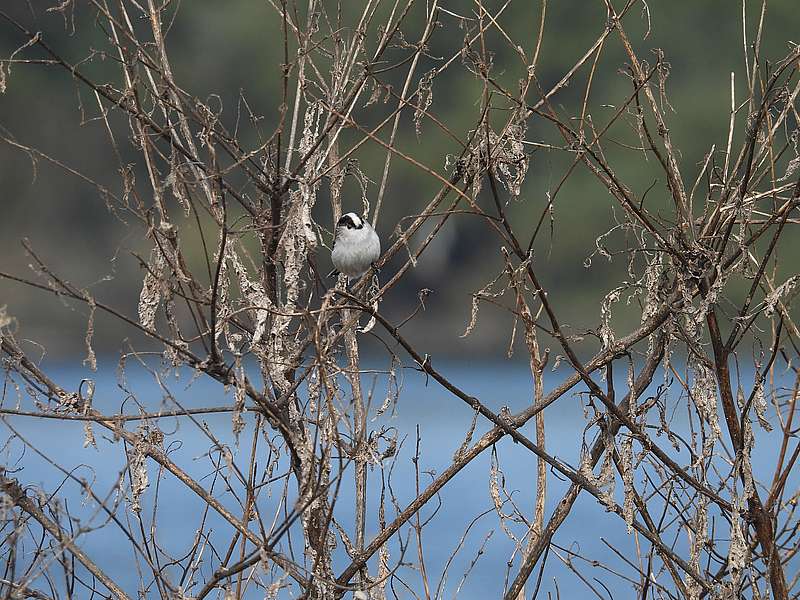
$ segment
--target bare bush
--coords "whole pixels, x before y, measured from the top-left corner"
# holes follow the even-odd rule
[[[141,267],[141,290],[133,313],[70,281],[30,242],[25,247],[34,275],[0,272],[9,285],[33,286],[87,316],[85,378],[48,367],[9,311],[0,313],[4,375],[2,418],[7,429],[1,478],[3,597],[330,598],[442,597],[467,594],[496,538],[507,540],[502,565],[483,586],[511,600],[545,594],[557,598],[569,578],[584,586],[585,596],[660,598],[786,598],[798,596],[797,462],[798,330],[790,307],[798,283],[797,258],[784,240],[798,220],[800,48],[790,43],[785,56],[762,56],[765,0],[753,22],[751,2],[743,2],[745,70],[731,80],[730,106],[718,110],[730,128],[724,148],[707,143],[702,163],[688,165],[671,133],[668,53],[648,51],[649,6],[636,0],[604,2],[593,43],[551,83],[541,78],[549,3],[521,3],[532,17],[523,39],[508,28],[505,3],[361,2],[266,0],[271,22],[281,33],[278,79],[272,106],[253,107],[244,91],[232,107],[213,89],[188,91],[170,59],[169,31],[196,9],[192,2],[68,1],[1,13],[4,35],[15,38],[17,50],[0,62],[0,89],[12,96],[22,70],[64,71],[77,89],[80,122],[94,126],[119,165],[115,186],[31,145],[6,117],[1,138],[43,170],[52,166],[82,180],[126,226],[118,247],[132,249]],[[469,316],[463,336],[475,336],[486,314],[507,315],[508,355],[524,356],[531,378],[523,403],[512,410],[501,375],[490,397],[479,397],[432,358],[426,337],[406,332],[423,315],[427,292],[400,287],[434,242],[459,218],[480,223],[480,243],[494,272],[475,290],[441,274]],[[573,260],[552,242],[586,203],[601,203],[608,222],[584,224],[596,241],[587,261],[611,261],[615,266],[585,331],[565,325],[558,287],[541,277],[544,263]],[[413,400],[423,406],[437,385],[474,420],[450,444],[455,453],[436,457],[439,473],[426,473],[424,447],[397,423],[408,404],[398,401],[405,372],[421,372],[428,386]],[[355,281],[325,279],[334,223],[347,209],[362,212],[383,236],[382,270]],[[478,509],[451,541],[429,533],[435,510],[459,473],[489,453],[488,492],[475,492]],[[581,504],[600,507],[608,528],[630,542],[595,557],[582,548],[602,536],[592,520],[564,541],[556,535]],[[129,337],[114,376],[93,348],[100,318]],[[431,197],[394,197],[392,177],[399,170],[436,183]],[[84,55],[71,60],[41,26],[55,11]],[[545,442],[547,417],[573,406],[568,428]],[[615,71],[625,87],[595,100],[597,79]],[[60,476],[48,483],[25,472],[35,456]],[[470,122],[436,110],[440,98],[471,109]],[[72,462],[68,450],[77,423],[88,451]],[[570,197],[572,180],[591,176],[591,197]],[[441,137],[453,152],[430,160],[425,144]],[[390,316],[383,303],[400,289],[402,316]],[[167,526],[182,510],[197,517],[187,529]],[[441,544],[448,544],[446,564],[425,560]],[[36,440],[20,428],[35,417],[43,423]],[[183,451],[191,434],[202,439],[200,456]],[[109,563],[108,548],[127,549],[123,565]],[[62,451],[43,450],[46,436],[63,437]],[[375,171],[365,171],[364,154],[380,157]],[[448,571],[455,556],[466,557],[459,575]],[[401,144],[403,129],[414,130],[418,142]],[[217,399],[206,406],[190,400],[203,393]],[[147,393],[136,388],[143,375],[152,383]],[[549,183],[535,192],[532,173]],[[552,448],[567,442],[575,458]]]

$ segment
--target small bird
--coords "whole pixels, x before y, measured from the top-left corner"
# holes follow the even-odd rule
[[[351,212],[345,214],[338,220],[336,230],[333,249],[331,255],[332,261],[336,270],[352,279],[361,276],[371,268],[380,255],[381,251],[379,238],[372,226],[356,213]]]

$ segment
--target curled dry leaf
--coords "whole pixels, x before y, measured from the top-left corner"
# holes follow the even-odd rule
[[[438,73],[437,69],[432,69],[423,75],[419,80],[416,93],[416,108],[413,117],[416,135],[419,137],[422,131],[422,122],[424,117],[424,113],[430,108],[433,100],[432,84],[435,77]]]
[[[165,268],[165,263],[163,255],[158,248],[153,248],[144,278],[139,300],[138,309],[139,323],[146,329],[151,331],[155,329],[155,318],[162,296],[162,289],[163,285],[162,280]]]
[[[96,306],[94,299],[88,295],[87,300],[90,310],[85,338],[85,344],[87,352],[87,356],[83,362],[84,365],[88,365],[91,371],[96,372],[97,370],[97,360],[95,352],[92,345],[92,341],[94,333],[94,321]]]
[[[793,275],[777,288],[770,293],[764,300],[764,315],[769,318],[775,313],[777,304],[784,299],[788,299],[794,290],[800,280],[800,275]]]
[[[132,512],[137,513],[141,512],[141,496],[149,485],[146,452],[149,445],[149,427],[143,424],[138,427],[136,438],[136,442],[133,447],[129,450],[129,466],[130,486],[129,507]]]

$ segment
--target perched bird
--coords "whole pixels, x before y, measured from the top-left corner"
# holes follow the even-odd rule
[[[352,279],[360,276],[370,269],[381,253],[379,237],[371,225],[355,213],[351,212],[343,215],[337,222],[334,244],[331,256],[333,264],[336,270]]]

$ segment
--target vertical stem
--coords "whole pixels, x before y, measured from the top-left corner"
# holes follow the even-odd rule
[[[354,442],[353,446],[355,470],[355,539],[356,547],[359,552],[363,550],[365,539],[365,524],[367,495],[366,490],[367,473],[366,468],[366,452],[364,446],[366,442],[366,418],[367,408],[364,401],[360,378],[360,364],[358,346],[356,336],[356,327],[351,327],[345,334],[345,347],[348,360],[348,366],[347,377],[350,383],[353,402],[353,422]],[[342,312],[343,322],[348,323],[356,316],[356,311],[347,309]]]
[[[733,394],[728,363],[729,353],[723,343],[715,312],[712,308],[707,317],[707,323],[711,339],[715,362],[715,370],[718,382],[720,395],[729,436],[736,455],[738,456],[742,449],[741,429]],[[756,488],[748,499],[749,515],[768,567],[770,583],[775,600],[784,600],[788,598],[785,578],[779,554],[775,545],[773,521],[761,501]]]

